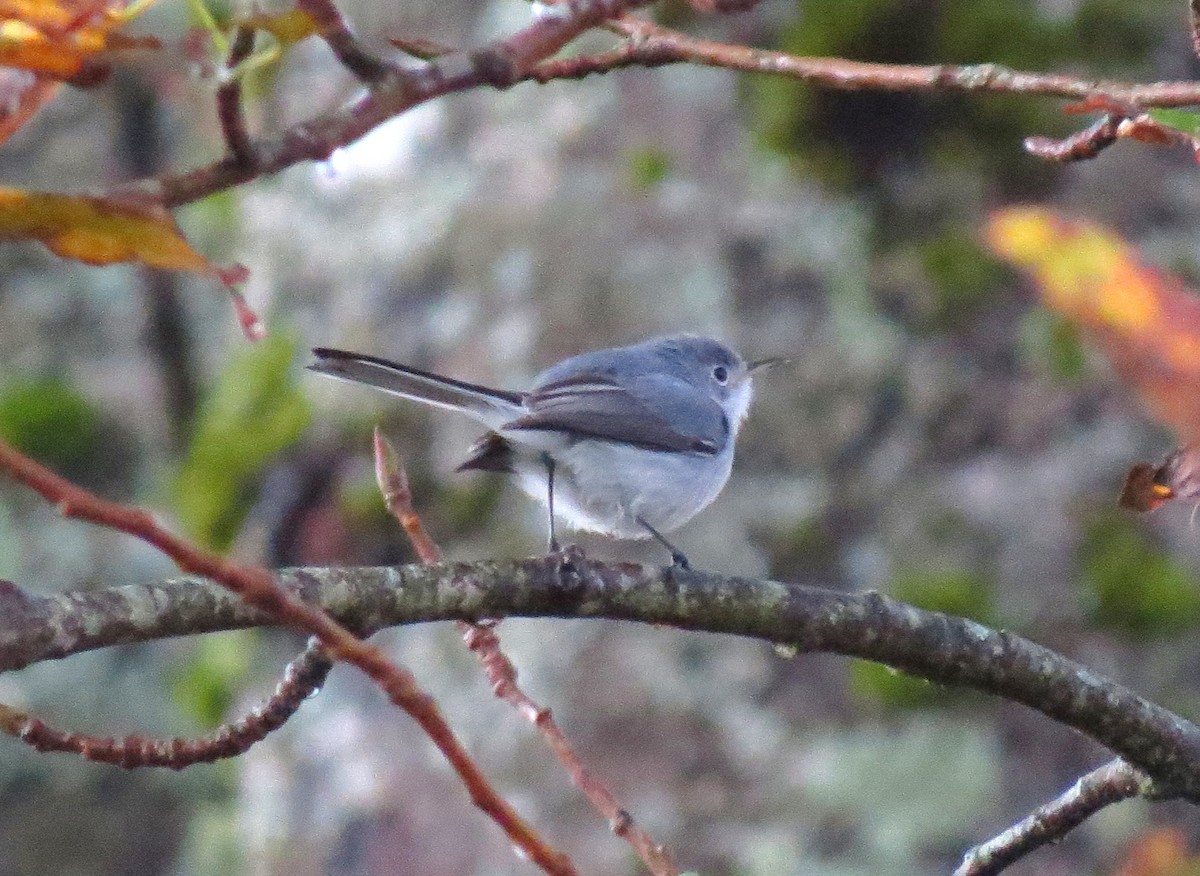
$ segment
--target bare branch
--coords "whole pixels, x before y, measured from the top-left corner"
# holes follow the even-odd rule
[[[389,119],[431,99],[483,86],[508,87],[526,79],[541,82],[605,72],[631,66],[654,67],[668,64],[691,63],[740,71],[780,75],[828,88],[857,91],[998,93],[1118,103],[1133,108],[1200,106],[1200,81],[1179,81],[1142,84],[1013,70],[997,65],[900,65],[800,56],[695,38],[627,15],[607,24],[632,42],[609,52],[564,60],[544,61],[581,33],[647,1],[573,0],[552,6],[524,30],[475,50],[449,52],[412,71],[391,67],[371,87],[341,107],[295,125],[275,138],[256,142],[252,162],[240,162],[227,158],[206,166],[144,182],[169,207],[179,206],[305,161],[321,161]],[[411,42],[422,55],[418,41],[398,40],[402,48]]]
[[[308,697],[322,686],[333,664],[324,653],[316,639],[286,667],[283,677],[270,697],[241,720],[223,726],[212,734],[198,739],[151,739],[131,734],[120,740],[58,730],[37,719],[0,703],[0,730],[19,739],[39,751],[73,752],[87,760],[115,765],[128,769],[143,767],[164,767],[177,770],[201,763],[210,763],[242,754],[275,730],[282,727]]]
[[[237,75],[237,68],[252,52],[255,40],[255,32],[249,27],[239,27],[234,35],[229,54],[216,95],[218,120],[231,158],[239,164],[252,162],[253,146],[247,127],[242,100],[242,89],[241,80]]]
[[[1143,84],[1084,79],[1065,75],[1018,71],[990,63],[961,66],[951,65],[904,65],[854,61],[837,58],[803,57],[780,52],[726,44],[694,37],[627,15],[607,25],[617,33],[634,38],[657,64],[688,62],[740,71],[778,74],[837,90],[990,92],[1081,100],[1102,98],[1139,108],[1197,105],[1200,101],[1200,83],[1194,81],[1162,82]]]
[[[161,528],[146,511],[106,501],[58,476],[0,440],[0,468],[56,506],[64,516],[79,519],[137,537],[172,559],[182,570],[207,577],[277,623],[288,625],[317,637],[329,656],[356,665],[385,692],[391,701],[414,719],[456,771],[475,805],[489,815],[527,857],[549,874],[572,876],[576,871],[567,857],[549,847],[494,788],[448,726],[431,696],[424,692],[409,671],[391,662],[379,648],[368,645],[319,606],[302,601],[295,593],[278,585],[275,576],[267,570],[243,565],[204,550]]]
[[[374,56],[364,48],[332,0],[296,0],[296,7],[306,13],[316,22],[320,34],[343,66],[364,83],[373,84],[382,81],[390,72],[390,66]]]
[[[874,660],[940,684],[969,687],[1023,704],[1092,738],[1153,778],[1159,796],[1200,801],[1200,727],[1053,651],[1008,632],[992,630],[974,622],[908,606],[873,592],[849,593],[816,587],[707,573],[580,560],[569,564],[554,556],[519,560],[371,568],[303,568],[278,572],[282,586],[308,604],[319,605],[349,628],[366,631],[397,624],[519,616],[611,618],[741,635],[794,646],[805,652],[828,652]],[[280,625],[279,618],[251,607],[203,579],[187,578],[166,582],[38,596],[0,581],[0,672],[111,645],[261,625]]]
[[[538,62],[556,52],[581,33],[629,9],[644,5],[650,0],[569,0],[547,9],[527,27],[507,37],[468,52],[456,52],[434,59],[415,71],[389,67],[387,74],[341,108],[288,128],[278,139],[257,143],[251,162],[238,162],[226,158],[205,167],[136,184],[131,188],[152,187],[152,192],[165,206],[176,207],[307,160],[324,161],[337,149],[350,144],[385,121],[433,98],[481,86],[506,87],[528,77]]]
[[[559,760],[567,769],[574,783],[608,822],[614,834],[627,841],[654,876],[677,876],[678,871],[668,850],[653,839],[620,804],[604,783],[587,769],[548,709],[537,704],[517,684],[517,668],[504,653],[492,622],[469,623],[461,620],[455,623],[467,646],[477,657],[484,668],[495,695],[512,706],[539,731]],[[409,536],[421,561],[428,565],[442,561],[442,550],[430,537],[413,505],[407,474],[399,456],[377,426],[374,433],[374,450],[376,477],[387,507]]]
[[[1151,783],[1148,777],[1118,758],[1083,776],[1064,794],[1038,808],[1024,819],[991,840],[967,852],[953,876],[993,876],[1041,846],[1060,840],[1073,829],[1100,810],[1114,803],[1148,792]]]
[[[1190,7],[1190,21],[1193,52],[1197,57],[1200,57],[1200,0],[1191,0]]]

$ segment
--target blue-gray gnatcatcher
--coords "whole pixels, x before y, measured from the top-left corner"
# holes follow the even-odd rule
[[[686,567],[688,560],[661,535],[683,525],[716,498],[730,475],[737,435],[752,399],[752,374],[779,359],[748,363],[726,345],[709,338],[681,334],[571,357],[541,373],[527,392],[505,391],[467,383],[367,355],[318,347],[309,370],[378,388],[403,397],[468,414],[491,430],[476,442],[459,468],[515,473],[524,491],[549,505],[551,551],[558,549],[554,526],[556,511],[574,527],[624,538],[654,537],[670,551],[674,564]]]

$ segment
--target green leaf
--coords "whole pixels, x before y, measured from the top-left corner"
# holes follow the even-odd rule
[[[310,420],[310,410],[290,371],[297,349],[297,338],[277,332],[231,356],[198,412],[191,444],[174,484],[174,500],[178,516],[189,533],[210,547],[226,549],[236,537],[261,470],[282,450],[295,442]]]
[[[1200,623],[1200,590],[1194,576],[1155,544],[1133,520],[1113,514],[1100,517],[1087,527],[1080,549],[1083,578],[1090,616],[1099,625],[1138,636],[1176,633],[1195,629]]]
[[[197,643],[192,658],[183,662],[175,674],[171,686],[172,698],[188,717],[205,727],[217,727],[223,722],[238,690],[242,687],[249,671],[257,657],[261,636],[260,631],[248,630],[225,635],[202,637]]]
[[[1152,120],[1161,124],[1181,131],[1193,137],[1200,137],[1200,113],[1186,110],[1163,108],[1152,108],[1147,111]]]
[[[89,458],[96,449],[99,433],[99,415],[89,402],[72,387],[56,379],[38,379],[10,383],[0,394],[0,436],[19,450],[55,469],[70,472]]]
[[[629,175],[632,188],[639,193],[645,193],[653,190],[668,177],[672,169],[672,159],[667,151],[659,147],[647,146],[630,152],[628,156]]]

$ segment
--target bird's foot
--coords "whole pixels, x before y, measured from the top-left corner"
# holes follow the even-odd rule
[[[556,540],[551,543],[548,556],[557,560],[561,571],[566,572],[576,572],[587,558],[583,549],[577,544],[572,543],[563,545]]]

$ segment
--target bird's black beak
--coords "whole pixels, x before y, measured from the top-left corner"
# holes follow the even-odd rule
[[[778,366],[790,364],[793,360],[788,357],[769,357],[748,363],[747,368],[747,373],[750,374],[763,370],[767,370]]]

